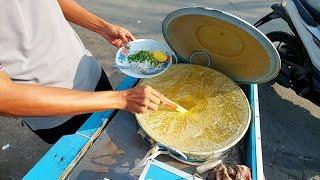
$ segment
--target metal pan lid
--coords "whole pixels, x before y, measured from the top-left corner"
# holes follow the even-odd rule
[[[273,45],[262,32],[247,22],[235,16],[220,10],[196,7],[190,7],[176,10],[167,15],[162,25],[162,29],[164,37],[167,43],[176,54],[183,60],[198,64],[208,63],[209,66],[227,75],[237,82],[246,84],[251,83],[264,83],[276,77],[280,69],[281,60],[278,53]]]

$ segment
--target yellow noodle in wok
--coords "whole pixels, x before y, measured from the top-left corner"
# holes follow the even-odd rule
[[[137,115],[138,122],[144,131],[153,139],[164,144],[186,153],[209,152],[215,151],[229,145],[241,136],[247,128],[250,120],[250,109],[246,97],[241,88],[226,76],[214,70],[194,65],[185,65],[181,64],[172,66],[169,70],[162,75],[151,79],[144,79],[141,84],[149,85],[163,94],[170,99],[186,108],[190,111],[184,114],[171,110],[164,106],[160,106],[158,111],[150,113]]]

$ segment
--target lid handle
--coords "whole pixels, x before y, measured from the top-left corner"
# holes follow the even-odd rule
[[[209,67],[211,63],[211,57],[206,53],[202,51],[196,51],[192,53],[189,57],[189,63],[192,64],[194,64],[192,62],[194,57],[197,55],[205,56],[207,60],[207,65],[205,66]]]

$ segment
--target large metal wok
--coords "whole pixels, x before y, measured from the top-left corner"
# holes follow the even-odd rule
[[[189,112],[183,114],[172,110],[164,106],[160,106],[159,110],[145,114],[137,114],[136,117],[139,124],[142,129],[147,135],[150,141],[167,150],[176,157],[190,163],[203,162],[219,156],[221,152],[224,152],[237,143],[243,136],[247,130],[250,122],[250,107],[247,99],[241,88],[229,78],[221,73],[212,69],[196,65],[186,64],[178,64],[172,66],[167,72],[160,76],[150,79],[145,79],[141,81],[140,85],[149,85],[170,99],[187,108]]]

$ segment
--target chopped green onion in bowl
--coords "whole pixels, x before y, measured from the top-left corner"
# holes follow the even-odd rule
[[[144,50],[141,50],[137,52],[137,53],[129,55],[127,58],[129,63],[133,62],[137,62],[141,63],[148,62],[154,67],[156,67],[160,64],[162,64],[162,63],[157,61],[154,57],[152,53],[152,52]]]

